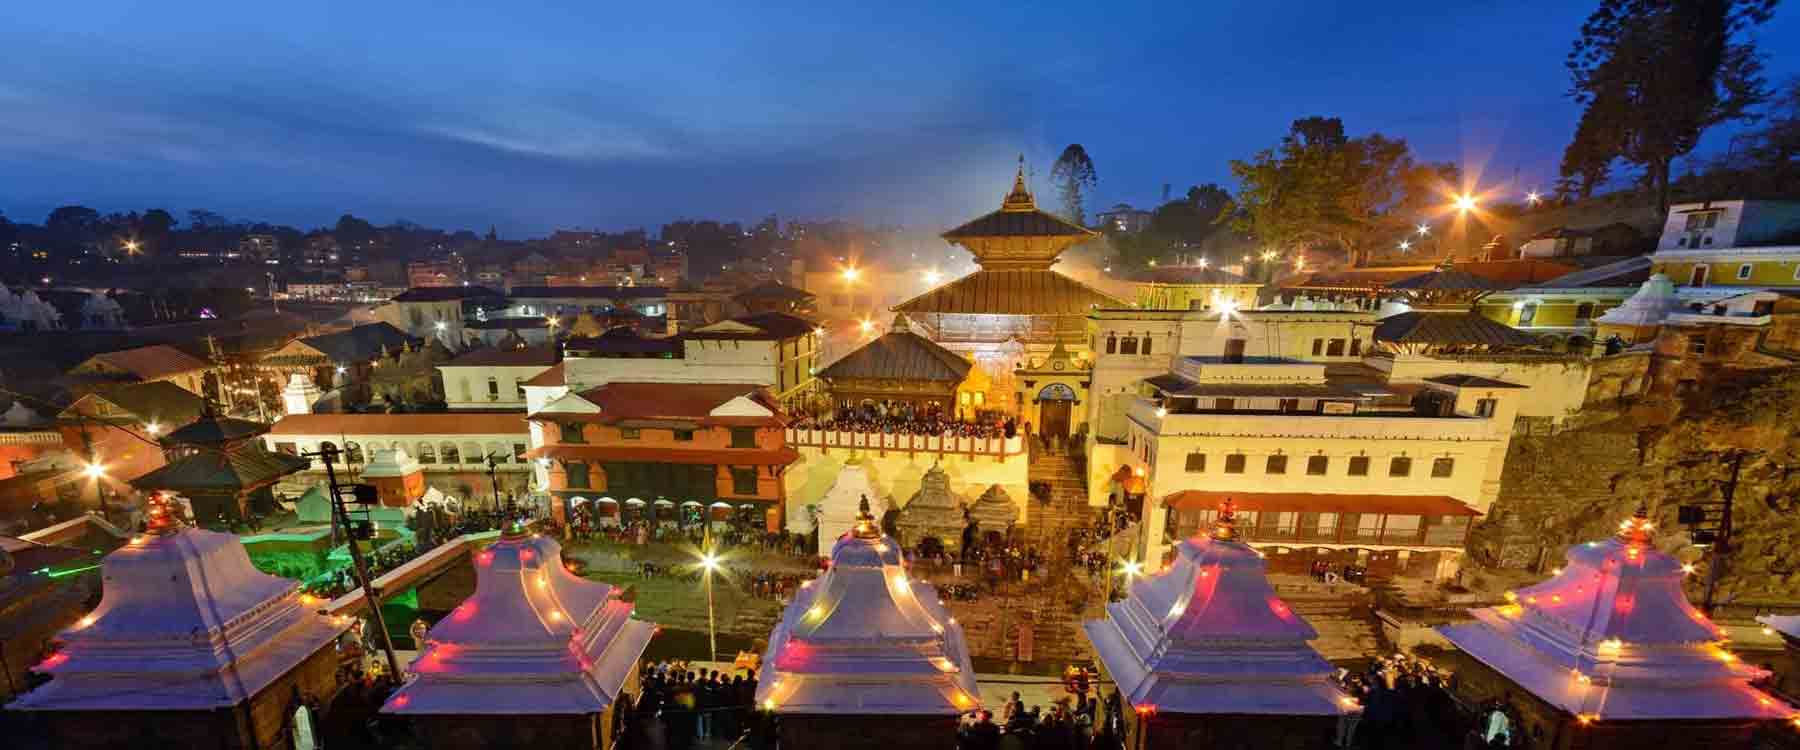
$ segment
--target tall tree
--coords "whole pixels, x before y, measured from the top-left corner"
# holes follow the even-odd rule
[[[1058,192],[1063,218],[1078,225],[1086,226],[1084,206],[1086,194],[1092,191],[1097,185],[1097,174],[1093,163],[1081,144],[1071,144],[1065,148],[1052,167],[1051,178]]]
[[[1405,142],[1375,134],[1349,138],[1339,118],[1311,117],[1295,121],[1277,148],[1263,150],[1247,161],[1232,160],[1231,169],[1241,184],[1236,201],[1225,212],[1233,229],[1250,235],[1267,248],[1339,248],[1353,264],[1369,253],[1376,241],[1398,233],[1439,197],[1444,185],[1454,182],[1456,171],[1452,165],[1417,163]]]
[[[1659,210],[1667,210],[1672,161],[1691,152],[1708,127],[1749,116],[1749,110],[1767,97],[1759,59],[1752,41],[1743,32],[1770,19],[1777,0],[1601,0],[1599,7],[1588,17],[1565,62],[1572,76],[1571,97],[1586,107],[1583,120],[1590,121],[1587,135],[1608,134],[1596,141],[1614,156],[1644,169],[1644,178],[1656,196]],[[1587,154],[1585,147],[1578,162],[1590,164],[1605,153]]]
[[[1572,198],[1586,199],[1610,177],[1612,164],[1618,159],[1620,135],[1615,128],[1616,118],[1591,105],[1582,115],[1574,137],[1565,149],[1560,166],[1560,177],[1557,187],[1558,196],[1566,200]]]

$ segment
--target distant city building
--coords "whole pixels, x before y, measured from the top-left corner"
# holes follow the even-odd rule
[[[1154,217],[1154,212],[1134,208],[1127,203],[1118,203],[1109,210],[1095,214],[1095,227],[1104,231],[1128,234],[1136,234],[1148,229]]]
[[[275,264],[280,262],[281,245],[277,236],[266,234],[247,234],[240,238],[238,244],[238,253],[240,257],[267,264]]]
[[[448,406],[452,410],[524,410],[527,405],[523,384],[559,362],[559,348],[554,343],[515,348],[485,348],[473,350],[439,366]]]
[[[1591,255],[1628,255],[1643,251],[1640,245],[1647,244],[1643,234],[1630,224],[1615,223],[1592,229],[1577,229],[1559,226],[1545,230],[1530,238],[1518,248],[1518,258],[1558,258]]]

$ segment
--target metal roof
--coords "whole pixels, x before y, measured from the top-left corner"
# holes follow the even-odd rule
[[[913,380],[960,382],[966,378],[973,363],[931,341],[910,331],[893,331],[873,340],[823,369],[818,376],[829,380],[845,378]]]
[[[983,269],[903,302],[895,307],[896,312],[916,313],[1039,315],[1085,315],[1097,308],[1126,306],[1125,302],[1064,275],[1048,269]]]
[[[1525,333],[1477,314],[1465,312],[1431,312],[1409,311],[1378,320],[1374,333],[1374,339],[1381,342],[1524,347],[1537,343],[1536,339]]]

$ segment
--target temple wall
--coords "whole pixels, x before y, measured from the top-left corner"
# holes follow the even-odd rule
[[[1322,750],[1332,747],[1339,719],[1333,716],[1234,715],[1189,715],[1160,713],[1142,716],[1126,712],[1127,747],[1149,750],[1187,750],[1193,748],[1212,750]]]
[[[1792,729],[1778,722],[1651,720],[1647,721],[1580,723],[1570,714],[1532,695],[1495,670],[1459,651],[1450,651],[1441,656],[1433,655],[1433,660],[1453,670],[1455,677],[1450,688],[1464,705],[1483,707],[1496,700],[1510,705],[1520,720],[1525,741],[1513,746],[1529,750],[1638,750],[1661,747],[1689,750],[1753,750],[1759,731],[1766,728]]]
[[[971,504],[993,485],[1000,484],[1017,506],[1021,525],[1025,522],[1029,508],[1029,454],[1023,451],[1005,455],[974,455],[948,453],[856,450],[876,491],[883,496],[869,498],[878,517],[889,502],[900,508],[920,489],[924,473],[938,460],[949,478],[950,490],[966,505]],[[787,512],[790,529],[799,533],[811,532],[811,522],[805,506],[818,503],[827,493],[854,449],[796,446],[802,458],[788,467],[783,477],[786,484]],[[853,516],[856,509],[850,508],[847,515]]]
[[[781,715],[779,727],[779,742],[782,747],[816,750],[943,750],[956,747],[957,717],[870,715],[799,716]]]
[[[582,715],[475,715],[415,716],[412,721],[424,747],[434,750],[482,750],[500,747],[535,747],[597,750],[611,745],[610,729],[614,707],[603,713]]]
[[[93,748],[97,750],[130,747],[153,748],[217,748],[224,750],[288,747],[296,694],[316,711],[328,705],[337,688],[337,653],[329,642],[294,669],[269,685],[246,702],[226,711],[42,711],[54,747],[66,750]]]
[[[1587,397],[1591,368],[1588,360],[1571,357],[1530,358],[1495,355],[1488,357],[1440,357],[1402,355],[1395,357],[1367,357],[1362,362],[1388,374],[1390,382],[1401,383],[1422,381],[1427,378],[1448,375],[1474,375],[1496,379],[1528,387],[1530,397],[1520,401],[1519,417],[1546,417],[1559,422],[1580,410]]]

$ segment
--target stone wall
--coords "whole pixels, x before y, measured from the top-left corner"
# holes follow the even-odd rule
[[[1720,598],[1746,604],[1800,597],[1800,500],[1800,433],[1800,369],[1720,376],[1707,390],[1680,401],[1658,397],[1628,405],[1589,409],[1558,434],[1520,437],[1511,443],[1499,498],[1472,538],[1470,547],[1477,563],[1545,570],[1561,563],[1563,550],[1570,544],[1606,537],[1641,503],[1647,506],[1658,526],[1657,545],[1685,560],[1697,560],[1702,574],[1690,577],[1691,586],[1705,579],[1708,558],[1689,543],[1688,529],[1676,522],[1677,507],[1684,503],[1716,501],[1730,472],[1728,457],[1735,451],[1745,452],[1734,507],[1735,549],[1720,586]]]

